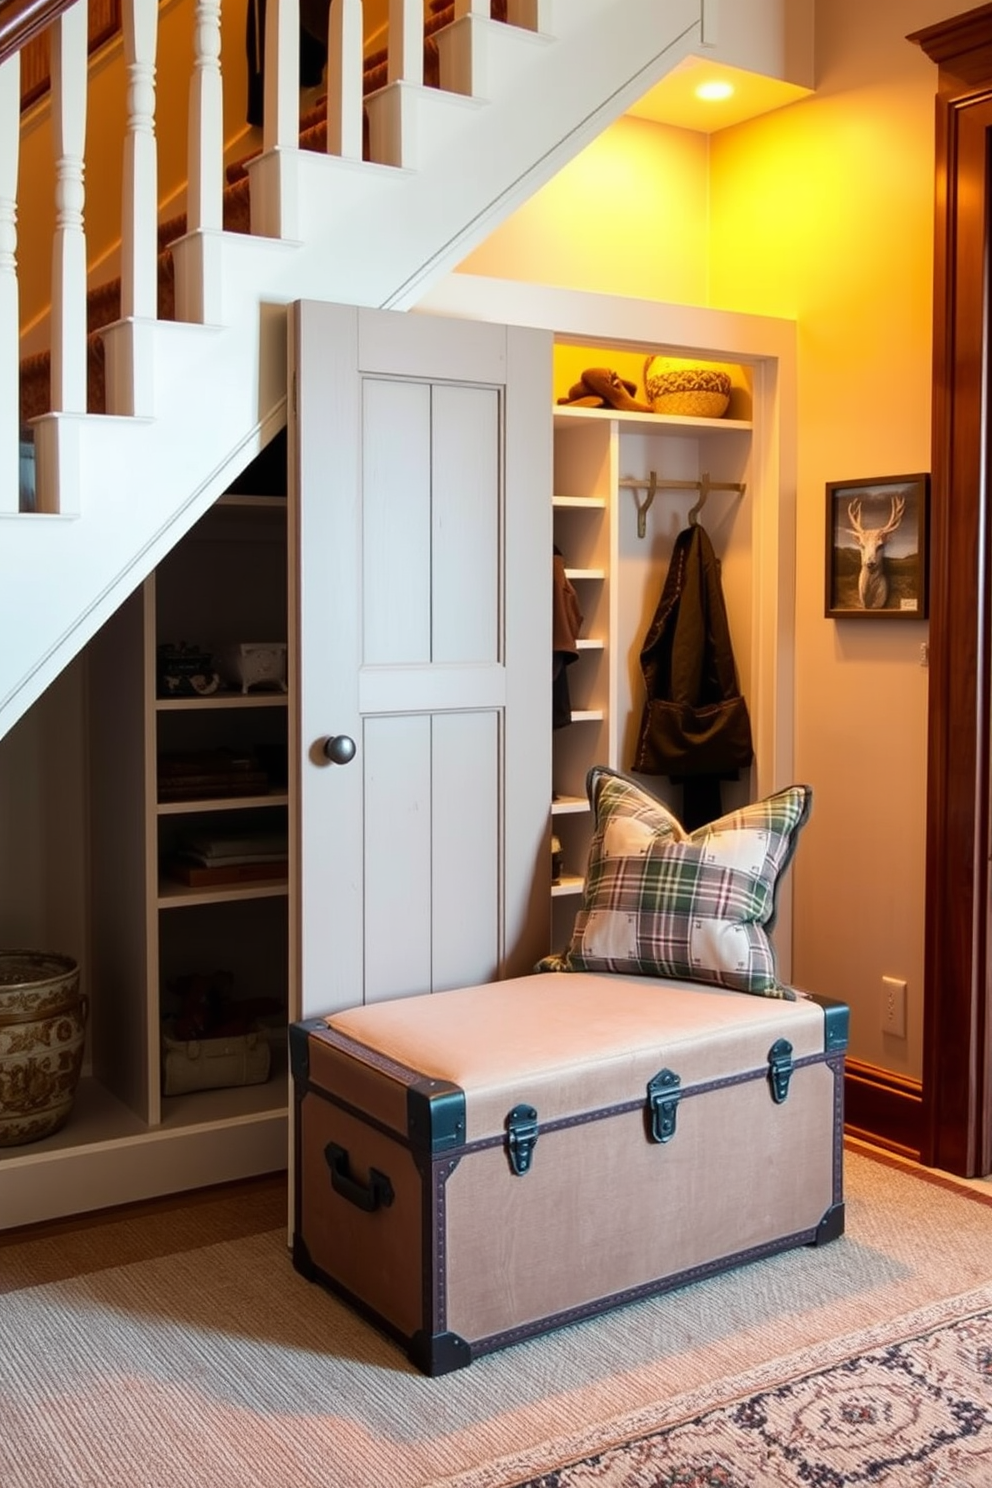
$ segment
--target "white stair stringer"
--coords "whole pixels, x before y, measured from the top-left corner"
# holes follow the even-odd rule
[[[274,150],[251,167],[253,209],[284,241],[212,233],[207,255],[197,233],[175,247],[179,314],[223,317],[212,325],[121,324],[109,338],[121,344],[116,365],[125,367],[150,336],[154,346],[154,376],[139,400],[141,417],[48,415],[42,422],[43,460],[57,465],[65,515],[0,515],[0,632],[11,639],[0,649],[0,737],[5,733],[285,421],[286,305],[302,297],[405,309],[699,43],[702,0],[561,0],[554,9],[569,12],[568,26],[549,46],[527,48],[531,62],[481,105],[456,94],[458,131],[433,131],[415,169],[369,165],[303,151]],[[210,286],[193,287],[184,254],[200,269],[209,260]],[[285,241],[289,216],[295,241]],[[114,407],[127,404],[118,388]]]

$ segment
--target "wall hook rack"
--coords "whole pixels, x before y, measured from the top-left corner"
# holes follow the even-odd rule
[[[705,471],[698,480],[659,480],[655,471],[651,470],[646,480],[625,476],[618,481],[619,486],[633,491],[637,513],[637,536],[643,539],[646,535],[646,517],[657,491],[661,489],[676,490],[693,490],[699,492],[699,497],[688,513],[689,525],[695,525],[711,491],[716,490],[733,491],[741,495],[745,494],[746,484],[739,482],[713,482]],[[643,490],[646,494],[642,501],[639,494]]]

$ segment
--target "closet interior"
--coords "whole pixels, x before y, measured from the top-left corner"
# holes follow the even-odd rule
[[[730,403],[722,417],[709,417],[556,404],[554,415],[553,535],[582,617],[574,658],[566,669],[570,722],[564,723],[556,712],[553,747],[551,950],[565,948],[581,898],[592,820],[584,788],[590,766],[604,764],[634,775],[680,816],[683,788],[664,775],[640,775],[632,768],[646,695],[640,649],[653,619],[679,532],[691,522],[703,523],[717,555],[741,692],[749,698],[753,673],[754,555],[754,502],[748,497],[752,479],[753,373],[749,365],[705,363],[731,376]],[[578,382],[584,368],[608,366],[638,388],[637,401],[646,401],[645,373],[653,359],[642,352],[590,344],[560,343],[556,345],[554,382],[559,400]],[[753,797],[753,768],[722,784],[723,810],[730,810]]]

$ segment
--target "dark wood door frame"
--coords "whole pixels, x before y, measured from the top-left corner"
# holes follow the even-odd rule
[[[930,668],[928,736],[926,913],[922,1161],[968,1177],[992,1170],[992,1006],[989,925],[990,901],[990,621],[989,382],[990,172],[992,129],[992,3],[909,36],[938,65],[932,457]]]

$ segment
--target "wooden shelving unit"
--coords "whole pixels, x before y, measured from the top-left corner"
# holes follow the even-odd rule
[[[159,800],[157,762],[161,751],[257,747],[287,764],[289,700],[285,692],[224,689],[208,696],[158,697],[156,685],[156,646],[163,641],[200,643],[216,654],[238,640],[287,639],[287,499],[279,496],[223,496],[89,644],[87,664],[91,848],[90,1011],[86,1062],[69,1121],[62,1131],[31,1145],[0,1150],[0,1214],[6,1227],[278,1169],[287,1163],[289,1087],[284,1026],[272,1036],[272,1071],[265,1083],[166,1097],[162,1095],[160,1032],[172,982],[183,973],[231,971],[236,989],[251,997],[271,992],[288,1010],[288,876],[285,869],[263,879],[194,887],[170,878],[168,864],[180,834],[215,823],[227,834],[241,822],[286,824],[289,800],[285,774],[264,793]]]

